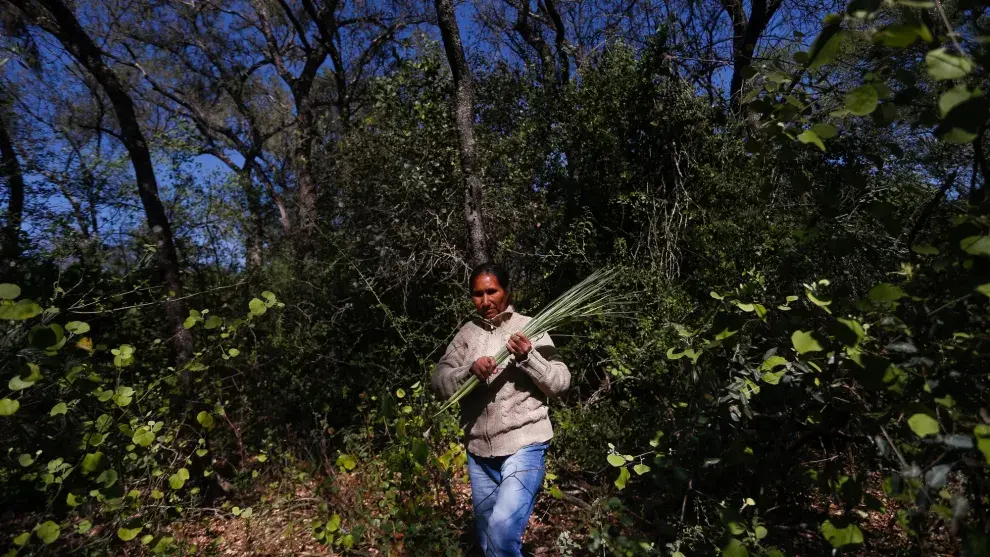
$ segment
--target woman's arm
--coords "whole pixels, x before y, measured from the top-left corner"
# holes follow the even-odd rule
[[[531,341],[533,346],[526,358],[517,364],[526,374],[530,376],[541,391],[549,397],[556,397],[563,393],[570,385],[570,373],[567,367],[557,356],[557,350],[548,334],[544,334],[539,339]]]
[[[466,350],[466,346],[460,338],[459,332],[448,346],[444,354],[433,371],[432,378],[432,386],[443,398],[448,398],[454,394],[460,386],[471,374],[470,370],[472,362],[464,362],[464,354]]]

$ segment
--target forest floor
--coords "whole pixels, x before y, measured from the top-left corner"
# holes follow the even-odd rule
[[[186,521],[173,525],[171,533],[179,543],[191,548],[196,555],[229,556],[287,556],[336,555],[338,550],[316,541],[310,528],[310,521],[321,516],[319,507],[322,500],[316,496],[316,481],[296,482],[294,493],[257,492],[253,498],[259,502],[249,519],[234,516],[228,511],[216,512],[197,521]],[[530,555],[590,555],[586,550],[588,539],[589,512],[573,504],[555,499],[544,493],[538,500],[525,535],[524,551]],[[824,502],[820,505],[812,505],[802,513],[785,513],[771,529],[771,535],[766,541],[781,548],[785,555],[830,555],[831,549],[822,537],[815,519],[804,521],[801,516],[835,516],[842,511]],[[883,503],[884,509],[866,512],[860,519],[866,541],[854,554],[872,557],[908,554],[910,543],[903,529],[896,523],[894,502],[885,498],[882,491],[875,485],[865,491]],[[462,476],[451,483],[456,505],[451,511],[450,524],[462,527],[459,548],[469,556],[480,555],[472,544],[470,488]],[[930,538],[934,543],[925,548],[924,555],[943,556],[953,555],[947,531],[943,528]],[[411,555],[398,539],[391,547],[360,551],[366,555]],[[444,496],[439,503],[449,508],[449,503]],[[347,485],[347,475],[337,478]]]

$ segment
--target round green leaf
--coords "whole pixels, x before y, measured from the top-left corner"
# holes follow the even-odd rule
[[[205,428],[211,428],[214,423],[214,418],[209,412],[202,411],[197,414],[197,422]]]
[[[65,325],[65,330],[73,334],[84,334],[90,331],[90,327],[87,323],[79,321],[71,321]]]
[[[37,304],[29,300],[22,299],[12,304],[6,304],[0,305],[0,320],[24,320],[33,318],[42,313],[43,309]]]
[[[13,541],[14,544],[19,547],[23,547],[30,540],[31,534],[30,532],[23,532],[14,538]]]
[[[71,492],[68,492],[66,499],[66,504],[70,507],[74,508],[82,504],[83,498],[77,496]]]
[[[89,474],[94,473],[102,469],[105,464],[104,454],[98,451],[96,452],[86,454],[83,458],[80,466],[84,474]]]
[[[619,467],[624,466],[626,462],[622,456],[612,453],[607,456],[607,460],[610,465],[614,467]]]
[[[652,469],[647,465],[641,463],[634,465],[633,469],[637,475],[642,475],[650,471]]]
[[[879,98],[876,89],[871,85],[863,85],[854,89],[848,93],[845,98],[845,107],[853,114],[859,116],[864,116],[870,114],[876,109]]]
[[[35,533],[42,542],[47,545],[52,543],[57,540],[60,534],[60,526],[54,522],[49,520],[35,527]]]
[[[792,345],[799,354],[804,354],[810,352],[814,352],[823,350],[822,345],[814,337],[812,333],[798,330],[793,333],[791,337]]]
[[[748,551],[743,543],[739,540],[735,538],[730,538],[728,542],[721,550],[721,555],[724,557],[748,557],[749,555]]]
[[[840,548],[849,545],[857,545],[862,543],[864,538],[860,529],[854,524],[849,524],[841,528],[833,524],[831,521],[827,520],[821,525],[821,532],[834,548]]]
[[[925,437],[931,435],[936,435],[939,433],[940,429],[938,421],[929,415],[922,413],[918,413],[911,416],[908,420],[908,424],[912,431],[920,437]]]
[[[968,57],[958,56],[950,53],[944,48],[939,48],[928,52],[925,60],[929,75],[936,80],[945,80],[958,79],[966,76],[973,70],[973,63]]]
[[[18,463],[23,467],[27,467],[36,462],[32,455],[25,453],[18,456]]]
[[[892,302],[899,299],[905,295],[903,291],[900,287],[887,283],[881,283],[872,288],[868,295],[869,299],[876,302]]]
[[[11,300],[15,299],[21,295],[21,289],[18,285],[7,283],[0,283],[0,299],[5,300]]]
[[[763,526],[757,526],[754,530],[754,534],[757,539],[761,540],[766,537],[768,533],[767,529]]]
[[[177,474],[174,474],[169,477],[169,484],[172,489],[176,490],[181,489],[184,485],[186,480]]]
[[[812,126],[811,130],[821,138],[825,140],[834,138],[838,135],[838,131],[834,125],[826,123],[819,123]]]
[[[54,416],[68,413],[67,412],[67,406],[64,402],[60,402],[53,407],[50,412],[50,416]]]
[[[267,307],[263,301],[257,298],[253,298],[249,303],[249,309],[251,314],[256,316],[260,316],[265,314],[267,310]]]
[[[130,541],[136,538],[138,534],[142,531],[142,527],[138,527],[134,528],[119,528],[117,534],[120,539],[124,541]]]
[[[204,324],[204,328],[208,330],[214,329],[222,325],[222,320],[219,316],[211,315],[206,320]]]
[[[132,442],[143,447],[148,447],[155,441],[155,435],[152,431],[145,427],[140,427],[135,433],[132,438]]]
[[[348,471],[353,470],[356,466],[356,460],[353,455],[345,454],[341,454],[336,461],[336,465]]]
[[[17,400],[13,400],[8,398],[0,399],[0,416],[9,416],[14,414],[19,408],[20,404]]]

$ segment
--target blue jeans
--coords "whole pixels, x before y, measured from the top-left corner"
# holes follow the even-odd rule
[[[485,458],[468,453],[468,465],[478,541],[485,557],[520,557],[523,534],[545,475],[545,458],[549,443],[545,442],[526,446],[509,456]]]

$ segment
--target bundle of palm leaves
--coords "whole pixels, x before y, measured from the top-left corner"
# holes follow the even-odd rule
[[[619,274],[619,269],[604,269],[595,272],[554,300],[528,322],[520,332],[530,339],[534,340],[564,325],[581,319],[613,316],[628,313],[623,310],[624,297],[615,294],[610,288]],[[473,391],[481,381],[472,374],[439,410],[441,412],[452,406]],[[498,368],[509,361],[510,354],[504,345],[493,357]]]

